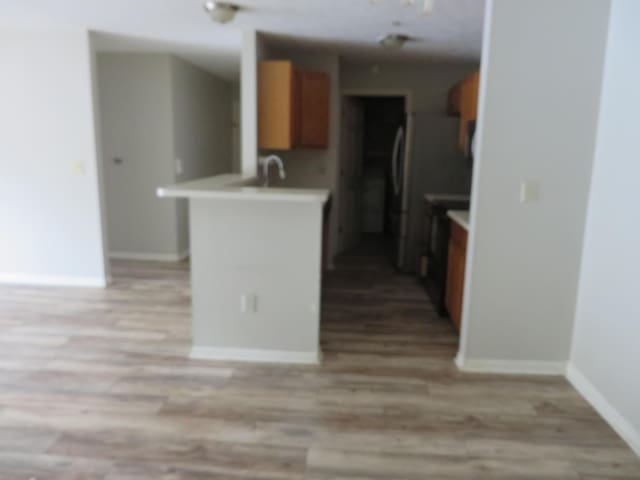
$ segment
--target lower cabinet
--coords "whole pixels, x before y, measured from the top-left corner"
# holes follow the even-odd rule
[[[467,240],[468,235],[466,230],[455,222],[451,222],[451,230],[448,253],[448,262],[446,292],[446,305],[450,316],[455,327],[460,331],[461,325],[466,258]]]

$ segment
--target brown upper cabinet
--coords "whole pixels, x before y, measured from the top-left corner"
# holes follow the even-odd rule
[[[448,96],[448,100],[447,111],[449,115],[460,115],[461,106],[462,86],[462,82],[460,82],[450,89]]]
[[[258,70],[258,141],[260,149],[275,150],[289,150],[295,148],[327,148],[329,139],[329,106],[330,84],[329,76],[323,73],[297,69],[291,61],[261,61]]]
[[[458,142],[461,149],[466,150],[468,135],[467,130],[469,121],[476,120],[477,114],[479,87],[479,71],[476,71],[450,89],[448,99],[448,110],[449,114],[460,116],[460,124]]]
[[[287,150],[293,148],[295,133],[295,97],[294,92],[296,83],[294,68],[292,62],[286,61],[259,62],[258,75],[258,142],[261,149]]]

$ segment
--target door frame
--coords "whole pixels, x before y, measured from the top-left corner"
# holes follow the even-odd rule
[[[346,97],[396,97],[404,99],[405,112],[407,121],[406,126],[406,134],[404,156],[403,188],[402,209],[404,211],[408,210],[409,198],[409,174],[411,166],[414,126],[413,118],[414,114],[413,105],[413,92],[408,89],[359,89],[342,89],[340,95],[340,110],[342,111],[344,101]],[[340,153],[338,156],[338,174],[340,174],[342,167],[342,131],[341,131],[338,148]],[[342,210],[344,206],[341,199],[336,203],[338,219],[342,219]],[[408,233],[407,221],[401,225],[401,235],[406,237]],[[341,237],[339,233],[338,238],[338,252],[341,252],[342,242]],[[404,257],[404,251],[399,254]],[[343,228],[339,223],[338,228]]]

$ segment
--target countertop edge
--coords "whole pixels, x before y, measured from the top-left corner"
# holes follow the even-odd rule
[[[156,189],[156,195],[161,198],[185,198],[208,199],[224,199],[246,201],[285,201],[327,203],[331,195],[330,190],[320,189],[267,188],[252,186],[258,181],[256,177],[233,174],[224,174],[180,183]]]
[[[447,212],[447,216],[463,228],[468,231],[470,222],[469,214],[469,210],[450,210]]]

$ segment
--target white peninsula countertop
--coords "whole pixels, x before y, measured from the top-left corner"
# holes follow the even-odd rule
[[[468,231],[469,229],[470,218],[470,214],[468,210],[449,210],[447,213],[448,217],[450,218],[459,225],[463,228]]]
[[[330,191],[323,189],[311,189],[264,187],[259,185],[260,181],[257,177],[237,174],[224,174],[183,182],[157,189],[157,197],[170,198],[228,199],[243,200],[276,201],[297,201],[326,203],[330,196]]]

